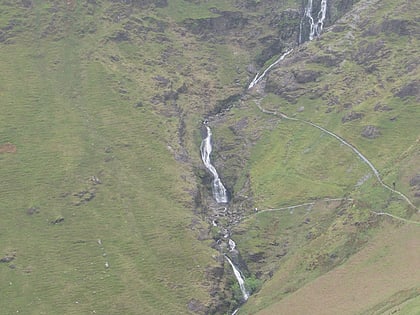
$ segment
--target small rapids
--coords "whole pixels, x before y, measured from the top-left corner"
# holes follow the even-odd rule
[[[213,182],[212,187],[214,199],[215,199],[217,203],[228,203],[228,197],[226,189],[221,181],[219,176],[215,168],[211,163],[210,157],[212,150],[211,138],[212,134],[210,127],[206,125],[207,135],[203,140],[200,147],[201,155],[202,160],[205,166],[210,172],[213,176]]]

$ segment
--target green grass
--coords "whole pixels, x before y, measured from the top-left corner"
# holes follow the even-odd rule
[[[189,170],[178,165],[167,148],[167,134],[161,130],[162,119],[149,109],[134,109],[132,100],[119,93],[122,75],[117,71],[111,72],[107,65],[89,58],[89,51],[96,42],[93,38],[78,39],[68,27],[67,34],[62,40],[37,39],[36,30],[32,38],[22,38],[22,42],[2,47],[0,66],[4,75],[0,78],[1,94],[0,143],[10,142],[17,146],[17,154],[5,153],[0,156],[2,182],[0,189],[2,206],[0,256],[16,253],[15,270],[2,263],[0,272],[2,299],[1,307],[3,313],[47,314],[114,313],[129,314],[167,312],[185,314],[188,301],[193,298],[208,304],[209,298],[205,281],[205,268],[212,264],[210,258],[213,252],[206,242],[197,242],[195,232],[190,227],[193,214],[191,210],[190,181],[180,181],[180,176]],[[79,198],[73,195],[85,190],[94,190],[96,195],[92,200],[77,206]],[[39,213],[31,216],[26,213],[29,207],[39,207]],[[94,174],[103,183],[95,186],[89,179]],[[43,28],[44,9],[34,5],[42,17],[39,22]],[[60,217],[65,219],[63,223],[55,225],[50,222]],[[103,246],[97,243],[98,238],[102,240]]]
[[[13,19],[17,22],[0,48],[0,145],[10,142],[17,147],[17,153],[0,153],[0,257],[15,254],[16,258],[10,264],[0,263],[0,307],[5,314],[76,314],[87,313],[112,314],[186,314],[190,299],[199,300],[206,308],[214,301],[210,295],[215,281],[209,280],[208,269],[220,265],[209,240],[197,241],[198,236],[206,238],[207,223],[193,212],[204,213],[193,201],[199,191],[205,205],[210,197],[210,188],[198,183],[204,171],[199,154],[201,120],[223,100],[242,91],[248,80],[245,68],[262,48],[255,44],[260,36],[249,33],[258,25],[258,31],[268,36],[275,31],[254,18],[273,8],[261,2],[253,10],[229,1],[192,2],[183,0],[169,1],[166,8],[141,7],[121,2],[75,1],[73,8],[64,1],[36,1],[29,9],[10,1],[0,5],[0,28],[7,28]],[[251,272],[248,282],[257,292],[244,308],[254,312],[279,300],[340,263],[361,247],[374,230],[370,230],[371,211],[386,211],[405,218],[411,213],[405,203],[379,185],[374,175],[355,188],[356,183],[372,171],[348,148],[309,125],[263,114],[257,108],[252,97],[248,97],[212,121],[214,146],[213,160],[223,180],[234,195],[232,210],[242,211],[246,218],[233,229],[234,238]],[[396,182],[398,189],[412,198],[415,193],[408,184],[418,166],[418,136],[416,132],[419,110],[414,97],[403,100],[393,95],[396,89],[419,77],[414,71],[406,75],[401,66],[409,63],[417,43],[414,39],[392,36],[382,38],[392,54],[377,64],[379,73],[366,74],[364,68],[353,60],[353,53],[362,43],[357,39],[352,43],[335,41],[336,33],[306,46],[307,54],[341,52],[347,59],[335,69],[306,61],[292,64],[286,71],[305,69],[321,71],[322,77],[300,88],[306,91],[293,104],[274,94],[266,95],[261,106],[314,122],[338,134],[353,144],[376,165],[386,183]],[[237,31],[204,41],[181,26],[185,19],[204,19],[218,16],[211,8],[221,11],[242,11],[249,20],[241,36]],[[306,202],[316,202],[311,208],[253,214],[253,208],[276,208]],[[346,102],[365,115],[363,120],[342,124]],[[365,139],[359,135],[366,124],[380,126],[381,136],[376,139]],[[355,202],[342,204],[322,202],[323,197],[352,197]],[[183,87],[176,100],[161,101],[165,94]],[[394,109],[388,112],[374,112],[377,101]],[[335,96],[340,103],[328,114],[326,103]],[[386,3],[375,13],[379,17],[396,5]],[[417,306],[417,298],[403,304],[408,313]],[[222,279],[217,295],[223,293],[232,279]],[[172,85],[159,86],[156,76],[168,78]],[[322,98],[314,97],[314,91],[329,86]],[[120,33],[128,34],[129,40],[117,41],[114,36]],[[86,196],[95,193],[93,200],[83,201],[77,194]],[[26,214],[29,207],[37,207],[40,213]],[[102,183],[94,185],[91,176],[97,176]],[[263,261],[252,261],[261,253]],[[64,217],[62,224],[50,223]],[[274,70],[269,80],[277,80]],[[271,283],[261,283],[272,277]]]

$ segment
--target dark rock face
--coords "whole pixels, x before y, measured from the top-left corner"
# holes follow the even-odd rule
[[[375,105],[374,110],[375,111],[390,111],[393,109],[389,107],[390,106],[379,104],[381,103],[379,103]]]
[[[189,311],[193,312],[197,314],[204,314],[206,309],[205,305],[203,303],[196,299],[191,299],[188,304],[187,306]]]
[[[412,188],[412,191],[414,191],[414,195],[417,199],[418,198],[420,197],[420,174],[416,174],[413,178],[412,177],[409,183]]]
[[[261,262],[263,261],[265,257],[264,256],[264,252],[258,252],[256,253],[250,254],[248,255],[248,259],[252,261],[253,262],[257,262],[255,263]]]
[[[410,186],[420,186],[420,174],[416,174],[410,181]]]
[[[203,36],[204,39],[213,34],[220,35],[225,33],[236,28],[241,28],[247,23],[247,19],[243,18],[242,12],[222,11],[223,12],[216,12],[221,15],[217,17],[198,19],[188,19],[184,21],[184,26],[189,29],[192,33]]]
[[[358,64],[363,65],[369,65],[369,63],[374,62],[378,60],[386,58],[389,54],[389,50],[385,47],[385,41],[379,40],[375,42],[370,42],[362,43],[359,49],[355,55],[354,59]]]
[[[418,28],[414,22],[412,21],[400,19],[386,19],[379,24],[375,24],[369,27],[363,34],[363,36],[375,36],[381,33],[385,33],[387,35],[393,35],[404,36],[413,35],[418,33]]]
[[[26,8],[31,8],[33,4],[32,1],[33,0],[22,0],[21,2],[23,7]]]
[[[380,132],[378,128],[372,125],[365,126],[361,134],[362,136],[367,138],[369,139],[373,139],[379,137],[381,133]]]
[[[128,32],[124,31],[120,30],[122,31],[118,31],[108,38],[111,40],[117,42],[130,41],[130,36]]]
[[[419,83],[418,81],[414,81],[409,83],[404,86],[396,93],[394,95],[400,98],[406,98],[404,97],[414,96],[418,99],[420,98]]]
[[[269,23],[270,27],[277,28],[279,29],[279,35],[280,39],[285,40],[293,37],[297,38],[299,31],[300,12],[296,10],[286,10],[275,16]]]
[[[316,55],[311,58],[311,61],[315,63],[318,63],[325,66],[330,67],[334,67],[339,65],[344,59],[344,57],[338,53],[333,55],[332,54],[324,55]]]
[[[342,117],[342,123],[344,123],[355,120],[364,118],[363,117],[363,114],[358,112],[350,111],[352,112],[350,112],[346,114]]]
[[[411,28],[414,24],[410,21],[404,20],[393,19],[391,20],[386,20],[382,22],[381,27],[381,31],[387,34],[393,33],[398,35],[401,36],[410,35],[411,33]]]
[[[168,5],[167,0],[111,0],[111,2],[124,4],[127,5],[136,6],[142,8],[147,7],[153,4],[157,7],[165,7]]]
[[[7,255],[0,259],[0,263],[8,263],[14,260],[16,255],[14,254],[12,255]]]
[[[50,222],[52,224],[58,224],[64,222],[64,218],[62,217],[58,218],[57,219]]]
[[[319,77],[321,73],[317,71],[309,70],[304,70],[300,71],[293,71],[293,74],[297,83],[301,83],[301,84],[310,82],[314,82]]]

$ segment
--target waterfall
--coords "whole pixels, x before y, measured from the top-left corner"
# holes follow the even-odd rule
[[[236,243],[231,239],[229,239],[228,244],[231,252],[232,251],[236,249]]]
[[[305,7],[304,14],[300,23],[299,44],[303,43],[302,34],[304,20],[306,17],[309,21],[309,40],[311,41],[316,36],[320,36],[323,29],[324,23],[326,17],[327,7],[327,0],[321,0],[320,9],[317,14],[315,19],[312,15],[313,7],[313,0],[308,0],[307,6]]]
[[[240,272],[228,257],[225,255],[226,260],[228,261],[232,268],[235,276],[237,280],[240,287],[241,293],[242,291],[243,298],[245,301],[249,298],[249,294],[246,289],[245,286],[244,280]]]
[[[271,69],[273,67],[279,63],[281,61],[294,50],[292,49],[290,49],[282,55],[274,62],[273,62],[260,76],[258,72],[255,77],[251,83],[249,84],[248,89],[250,89],[253,87],[264,78],[264,77]]]
[[[213,176],[213,181],[212,185],[213,195],[217,203],[228,203],[228,198],[226,189],[222,183],[216,170],[214,166],[211,164],[210,155],[212,151],[211,137],[212,135],[211,129],[206,125],[207,134],[206,138],[202,141],[200,149],[201,153],[201,157],[204,164],[206,168],[210,171]]]

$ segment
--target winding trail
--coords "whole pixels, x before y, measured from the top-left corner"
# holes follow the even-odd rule
[[[397,194],[405,200],[411,207],[419,212],[420,211],[413,203],[408,197],[399,191],[392,188],[383,182],[379,172],[374,166],[371,161],[368,160],[359,150],[344,139],[336,134],[318,125],[306,120],[295,118],[290,117],[285,114],[280,112],[279,114],[281,118],[288,120],[299,122],[309,125],[322,131],[326,133],[348,147],[364,162],[368,165],[376,177],[378,181],[383,187],[392,192]],[[258,100],[256,100],[257,107],[259,108],[262,113],[268,114],[277,116],[278,115],[276,111],[272,111],[266,110],[259,104]]]
[[[418,211],[420,210],[413,204],[409,198],[399,191],[392,188],[383,182],[382,178],[380,176],[379,172],[369,160],[355,147],[339,136],[332,132],[320,126],[309,121],[304,120],[295,118],[288,117],[288,116],[280,112],[280,116],[285,119],[304,123],[316,128],[324,132],[333,137],[351,149],[361,160],[367,164],[372,171],[376,177],[379,183],[385,188],[392,192],[397,194],[403,198],[409,205]]]
[[[380,212],[370,211],[373,213],[378,216],[388,216],[397,220],[407,223],[411,224],[420,225],[420,222],[406,219],[394,215],[386,212]]]
[[[314,202],[304,203],[296,205],[278,208],[271,208],[260,210],[259,210],[254,214],[256,215],[267,212],[279,211],[288,210],[293,210],[293,209],[307,206],[311,206],[315,205],[316,202],[325,201],[323,202],[338,201],[353,201],[353,199],[351,198],[324,198],[326,199],[319,200]]]

